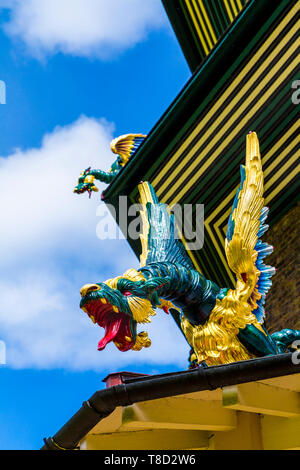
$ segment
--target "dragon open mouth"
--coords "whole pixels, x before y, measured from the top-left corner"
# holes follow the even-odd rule
[[[88,192],[90,198],[92,194],[93,193],[91,192],[96,190],[91,188],[87,185],[86,186],[80,187],[76,187],[73,192],[76,194],[85,194],[83,193]]]
[[[74,191],[75,194],[81,194],[87,191],[87,188],[75,188]]]
[[[105,336],[98,344],[98,350],[100,351],[104,350],[108,343],[113,341],[119,350],[123,352],[131,350],[135,343],[131,329],[130,321],[130,317],[126,314],[122,312],[116,313],[115,308],[106,301],[103,304],[103,299],[99,299],[90,302],[81,308],[87,313],[94,323],[96,323],[101,327],[105,329]]]

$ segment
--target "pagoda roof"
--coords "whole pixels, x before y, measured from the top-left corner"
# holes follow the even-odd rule
[[[222,39],[230,27],[245,10],[248,0],[162,0],[170,21],[190,68],[194,72],[200,64],[211,52]]]
[[[149,181],[153,186],[160,201],[171,206],[175,204],[191,204],[195,211],[197,204],[204,204],[205,216],[205,243],[200,251],[188,251],[196,269],[221,286],[234,286],[233,276],[227,265],[224,250],[227,223],[240,179],[239,166],[245,162],[245,140],[249,131],[256,131],[260,141],[265,182],[265,204],[270,207],[269,225],[275,224],[299,199],[299,176],[298,110],[292,99],[292,85],[297,76],[298,67],[297,42],[297,1],[251,0],[212,51],[204,60],[183,89],[158,122],[140,148],[103,194],[104,201],[113,205],[116,210],[116,219],[122,231],[126,232],[118,213],[119,196],[128,196],[130,203],[138,202],[138,184],[142,181]],[[141,252],[140,241],[127,238],[138,257]],[[191,228],[195,230],[195,219]]]

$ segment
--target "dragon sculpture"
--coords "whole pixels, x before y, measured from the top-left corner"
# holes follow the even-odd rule
[[[88,192],[90,198],[92,193],[93,192],[98,192],[98,190],[94,183],[95,179],[108,184],[112,183],[113,181],[122,169],[129,161],[132,156],[137,150],[143,142],[147,136],[142,134],[127,134],[114,139],[111,143],[111,149],[113,153],[119,155],[111,167],[109,172],[88,168],[81,173],[77,185],[74,190],[74,193],[81,194]]]
[[[236,276],[236,289],[222,288],[206,278],[194,268],[181,240],[175,236],[176,228],[174,214],[169,214],[165,205],[159,202],[152,186],[146,182],[139,185],[140,200],[143,208],[141,214],[143,223],[141,264],[140,270],[130,269],[122,276],[103,282],[85,285],[81,290],[82,299],[80,306],[96,324],[105,329],[105,337],[99,342],[98,349],[102,350],[112,341],[120,351],[137,350],[150,346],[151,342],[146,332],[137,333],[137,325],[150,322],[157,308],[161,308],[168,313],[168,309],[177,308],[180,312],[181,328],[193,352],[190,357],[190,361],[197,365],[205,363],[209,366],[250,359],[255,357],[278,354],[291,350],[293,341],[300,339],[300,331],[287,329],[269,336],[264,325],[265,312],[264,307],[266,295],[271,286],[271,278],[275,272],[275,268],[264,265],[264,258],[272,252],[273,248],[259,239],[267,230],[269,226],[265,224],[269,209],[264,207],[263,190],[263,175],[258,138],[256,133],[248,133],[246,140],[246,165],[241,167],[241,183],[234,201],[232,213],[229,219],[225,249],[228,265]]]

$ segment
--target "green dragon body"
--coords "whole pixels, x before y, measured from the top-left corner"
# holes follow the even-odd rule
[[[94,184],[95,179],[106,184],[111,184],[122,169],[128,162],[132,156],[142,144],[146,137],[145,135],[139,134],[128,134],[115,139],[111,143],[111,149],[113,153],[118,155],[116,160],[112,165],[109,172],[88,168],[82,172],[78,180],[78,182],[74,190],[74,193],[81,194],[88,192],[90,197],[91,197],[92,192],[98,192],[97,188]]]
[[[99,342],[98,349],[103,350],[109,342],[114,342],[120,351],[139,350],[143,347],[149,347],[151,343],[146,332],[137,333],[137,325],[149,322],[158,307],[166,312],[170,310],[174,317],[180,318],[181,328],[192,350],[190,361],[195,365],[203,363],[214,365],[273,354],[280,354],[293,348],[292,343],[300,338],[300,331],[286,330],[269,335],[264,326],[264,301],[271,284],[270,278],[275,272],[274,268],[264,265],[263,260],[273,249],[258,239],[269,228],[265,224],[268,210],[263,206],[263,178],[258,140],[255,133],[250,133],[247,137],[247,151],[246,166],[242,168],[242,182],[237,194],[229,221],[225,250],[229,266],[237,276],[236,289],[221,288],[195,270],[182,242],[176,236],[174,215],[169,214],[164,204],[160,204],[150,183],[141,183],[139,187],[141,202],[143,207],[142,216],[143,223],[141,266],[139,270],[131,269],[122,276],[103,282],[85,285],[81,290],[82,299],[80,306],[94,322],[105,329],[105,337]]]

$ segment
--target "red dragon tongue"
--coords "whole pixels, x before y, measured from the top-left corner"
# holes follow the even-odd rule
[[[122,318],[118,318],[118,319],[112,321],[105,325],[105,335],[103,339],[98,343],[98,350],[100,351],[104,350],[108,343],[114,340],[118,333],[122,322]]]

